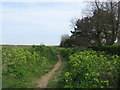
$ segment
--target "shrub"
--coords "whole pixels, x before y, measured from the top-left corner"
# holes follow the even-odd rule
[[[117,87],[117,82],[119,77],[120,71],[119,73],[120,69],[119,67],[120,65],[120,57],[116,55],[105,55],[105,53],[104,52],[88,51],[79,52],[81,51],[78,52],[70,56],[69,66],[67,67],[69,67],[67,72],[65,72],[65,76],[63,82],[64,84],[65,82],[65,88],[106,88]]]
[[[96,51],[104,51],[108,53],[109,54],[115,54],[120,55],[120,46],[91,46],[93,47],[88,47]]]

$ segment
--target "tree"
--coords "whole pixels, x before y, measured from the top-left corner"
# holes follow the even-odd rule
[[[66,40],[67,40],[71,37],[67,34],[65,34],[61,36],[61,41],[60,46],[63,47],[66,45],[64,44]]]
[[[119,2],[118,5],[119,3],[118,8],[118,13],[119,11],[118,16],[118,26],[119,30],[118,28],[117,38],[118,38],[117,42],[120,46],[120,0]]]
[[[76,44],[80,46],[87,46],[89,41],[92,36],[91,37],[91,32],[93,33],[95,33],[90,30],[92,30],[91,16],[90,18],[88,17],[86,17],[80,20],[80,19],[77,20],[74,28],[74,31],[71,31],[72,35],[71,38],[72,38],[76,39],[77,43]],[[93,34],[92,33],[92,35],[93,35]]]
[[[91,4],[92,9],[88,11],[91,11],[93,13],[92,16],[88,17],[90,16],[80,19],[76,20],[75,24],[74,31],[70,32],[74,35],[71,36],[74,37],[72,36],[77,37],[79,36],[79,38],[84,37],[82,36],[86,37],[86,41],[84,42],[89,42],[88,45],[100,45],[98,46],[105,45],[112,45],[116,39],[117,37],[117,33],[119,24],[118,21],[119,21],[118,6],[119,6],[117,2],[101,2],[95,1],[95,2]]]

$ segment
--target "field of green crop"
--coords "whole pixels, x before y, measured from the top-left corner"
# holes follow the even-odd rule
[[[57,62],[58,60],[57,56],[58,54],[61,56],[62,60],[65,64],[62,64],[60,69],[58,70],[62,73],[61,75],[55,74],[55,75],[59,77],[58,82],[52,82],[54,83],[49,82],[49,86],[53,87],[66,88],[117,88],[119,87],[120,79],[120,55],[107,53],[103,51],[85,50],[81,50],[77,48],[62,48],[58,47],[42,46],[31,46],[25,47],[27,46],[22,47],[14,46],[4,46],[2,49],[2,87],[5,88],[34,88],[38,85],[34,82],[35,80],[51,70]]]
[[[5,88],[31,88],[36,87],[36,84],[32,83],[36,77],[39,77],[45,73],[46,73],[56,64],[57,60],[57,52],[55,48],[42,46],[24,47],[12,47],[6,46],[2,48],[2,80],[2,87]]]

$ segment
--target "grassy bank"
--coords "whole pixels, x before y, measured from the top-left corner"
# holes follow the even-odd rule
[[[21,47],[13,46],[15,47],[10,46],[6,46],[2,48],[2,63],[3,67],[2,72],[2,87],[5,88],[32,88],[38,86],[35,84],[31,83],[34,79],[39,77],[45,73],[46,73],[53,68],[53,67],[56,63],[58,59],[57,58],[57,52],[56,48],[52,47],[42,46],[31,46],[27,47],[23,46]]]

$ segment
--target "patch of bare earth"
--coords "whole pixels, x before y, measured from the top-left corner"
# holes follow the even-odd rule
[[[46,88],[47,85],[49,80],[55,72],[57,69],[58,71],[59,66],[60,68],[61,62],[61,58],[59,54],[58,57],[58,62],[57,63],[51,71],[41,77],[40,80],[38,80],[37,84],[38,82],[38,88]]]

